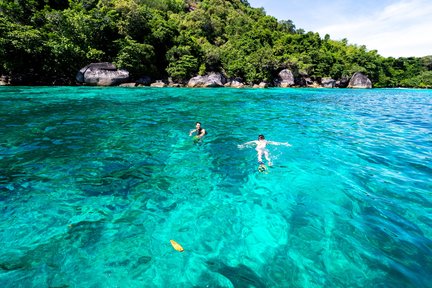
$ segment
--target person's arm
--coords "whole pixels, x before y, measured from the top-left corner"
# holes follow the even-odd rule
[[[281,145],[289,147],[292,146],[292,145],[287,142],[279,142],[271,141],[267,141],[267,144],[276,145]]]
[[[251,141],[249,141],[242,144],[238,145],[238,148],[243,148],[249,145],[253,144],[257,144],[257,141],[255,140]]]
[[[189,136],[192,136],[192,133],[196,132],[196,129],[190,131]]]

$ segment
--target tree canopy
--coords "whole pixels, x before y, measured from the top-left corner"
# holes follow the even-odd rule
[[[432,56],[417,58],[386,58],[379,55],[376,50],[369,50],[364,46],[352,45],[345,39],[340,41],[332,40],[329,36],[298,29],[291,20],[279,20],[266,14],[262,8],[252,8],[246,0],[32,0],[23,1],[0,0],[0,75],[23,78],[23,83],[54,83],[73,84],[76,71],[92,62],[113,62],[119,68],[127,69],[133,77],[149,76],[155,79],[171,77],[175,81],[185,81],[191,77],[213,71],[222,72],[229,78],[240,78],[249,84],[273,80],[282,69],[288,68],[298,75],[307,75],[313,79],[328,77],[335,79],[349,77],[355,72],[362,72],[368,75],[375,87],[432,87]]]

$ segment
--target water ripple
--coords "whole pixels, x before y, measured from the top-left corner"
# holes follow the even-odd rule
[[[432,93],[428,90],[375,89],[371,90],[326,89],[184,89],[68,87],[0,87],[0,199],[1,203],[0,240],[4,247],[0,253],[0,281],[4,287],[118,286],[127,287],[431,287],[430,272],[432,268],[432,168]],[[268,145],[273,164],[265,173],[258,173],[256,151],[252,148],[238,149],[239,144],[255,139],[260,133],[270,140],[291,143],[292,147]],[[196,121],[201,121],[209,133],[201,143],[194,143],[188,136]],[[170,238],[184,246],[185,252],[180,253],[171,248]]]

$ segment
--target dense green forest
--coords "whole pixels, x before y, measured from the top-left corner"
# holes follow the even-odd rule
[[[262,8],[252,8],[247,0],[6,0],[0,0],[0,75],[8,76],[18,84],[74,84],[75,75],[79,69],[93,62],[112,62],[119,68],[127,69],[132,77],[149,76],[153,79],[161,79],[171,77],[174,81],[181,82],[210,71],[221,72],[229,78],[241,78],[245,83],[271,82],[283,68],[289,68],[297,75],[306,75],[314,79],[325,77],[340,79],[351,76],[355,72],[364,72],[376,87],[432,87],[432,56],[417,58],[386,58],[379,55],[376,50],[369,50],[364,46],[352,45],[345,39],[341,41],[332,40],[329,35],[322,35],[297,28],[291,20],[279,20],[266,14]]]

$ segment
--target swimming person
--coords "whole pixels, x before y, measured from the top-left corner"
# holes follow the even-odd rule
[[[258,161],[262,166],[264,164],[262,160],[262,159],[263,154],[265,158],[268,162],[268,165],[271,166],[272,164],[270,160],[269,153],[267,148],[267,144],[276,145],[292,146],[287,142],[279,142],[269,141],[265,140],[265,136],[261,134],[258,136],[258,140],[256,140],[250,141],[240,145],[238,145],[239,148],[243,148],[248,145],[252,144],[256,144],[256,148]]]
[[[207,133],[205,129],[201,127],[201,123],[200,122],[196,122],[196,129],[190,131],[189,136],[192,136],[193,133],[197,133],[196,134],[194,137],[194,141],[198,142],[202,137],[206,135],[206,133]]]

